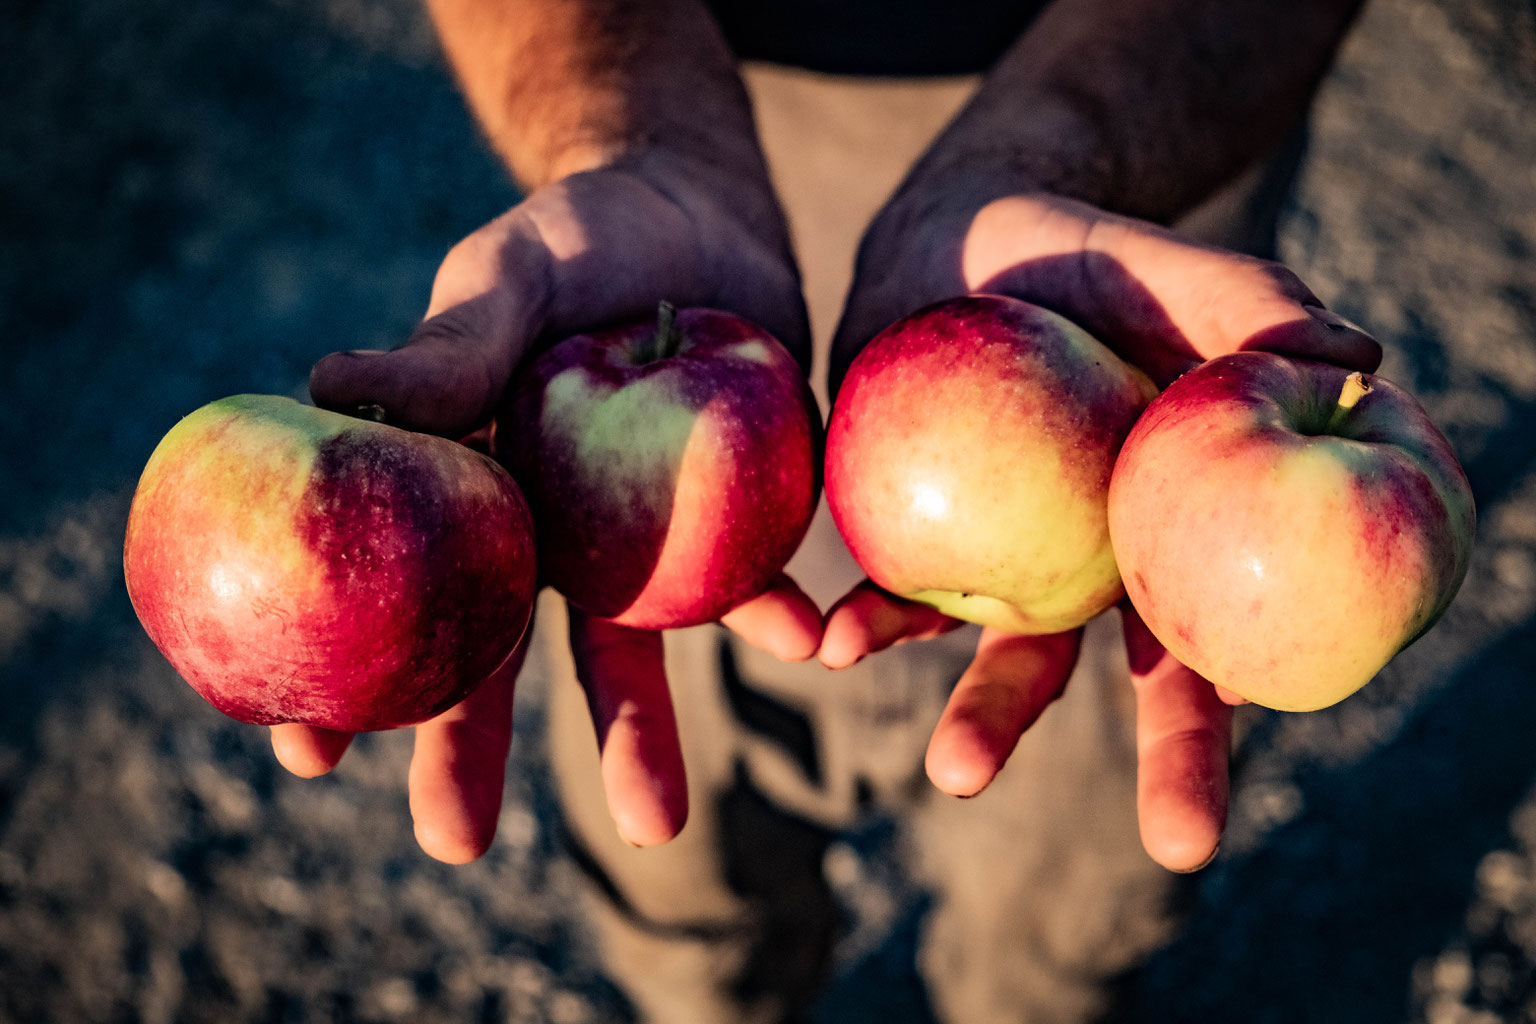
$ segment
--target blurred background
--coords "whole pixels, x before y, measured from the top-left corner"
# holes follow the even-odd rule
[[[421,314],[436,264],[454,241],[515,201],[515,192],[477,137],[415,0],[10,1],[0,17],[0,519],[0,1021],[600,1021],[626,1016],[571,911],[574,874],[562,858],[542,749],[540,680],[522,686],[504,817],[492,853],[471,867],[447,868],[421,855],[412,838],[404,785],[409,735],[363,736],[331,777],[305,782],[275,767],[264,731],[223,719],[176,678],[136,625],[121,582],[121,537],[133,484],[156,441],[184,412],[233,392],[300,393],[310,364],[328,350],[393,345]],[[1283,227],[1282,255],[1325,300],[1388,343],[1385,374],[1414,390],[1459,449],[1480,502],[1479,550],[1461,597],[1441,625],[1366,691],[1329,711],[1299,717],[1257,712],[1220,859],[1194,881],[1188,931],[1124,982],[1128,1012],[1147,1020],[1536,1022],[1536,8],[1527,0],[1372,0],[1316,106],[1309,160]],[[928,1021],[911,961],[924,896],[904,880],[900,828],[875,820],[827,858],[850,925],[817,1021]]]

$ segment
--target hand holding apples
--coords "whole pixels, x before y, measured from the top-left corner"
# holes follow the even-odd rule
[[[578,173],[535,189],[522,203],[455,245],[437,274],[428,315],[405,345],[390,352],[334,353],[315,366],[310,388],[318,406],[343,409],[374,402],[387,409],[392,423],[457,438],[488,424],[515,371],[545,341],[654,315],[658,298],[733,311],[770,330],[804,366],[809,362],[805,315],[781,217],[768,187],[735,170],[652,148],[611,167]],[[569,643],[594,716],[609,807],[621,835],[636,846],[664,842],[682,827],[687,815],[687,785],[664,671],[661,635],[572,611]],[[512,671],[502,671],[461,706],[418,727],[409,786],[418,839],[430,854],[449,861],[469,860],[483,852],[494,833],[511,730]],[[787,656],[808,657],[820,642],[821,612],[785,576],[777,576],[762,593],[726,615],[723,621],[750,642]],[[346,739],[293,725],[273,732],[282,763],[307,776],[328,770],[341,755]],[[505,433],[496,440],[503,450],[518,439]]]
[[[833,352],[833,382],[839,381],[869,337],[916,307],[968,292],[1000,292],[1062,313],[1162,386],[1202,360],[1246,348],[1261,348],[1371,370],[1381,358],[1376,341],[1329,314],[1296,276],[1277,264],[1193,243],[1157,227],[1044,193],[1011,191],[1006,176],[997,192],[944,193],[944,183],[914,176],[871,227],[862,246],[858,271]],[[1129,609],[1125,609],[1125,636],[1137,699],[1138,802],[1143,842],[1154,859],[1171,868],[1191,869],[1210,859],[1225,820],[1230,711],[1207,682],[1168,655]],[[984,628],[976,657],[954,691],[928,747],[928,776],[944,791],[966,796],[985,787],[1007,759],[1020,735],[1058,694],[1077,660],[1077,633],[1024,636]],[[867,653],[956,624],[926,605],[901,600],[866,581],[837,604],[827,618],[821,658],[832,667],[849,664]],[[945,409],[920,410],[938,422]]]

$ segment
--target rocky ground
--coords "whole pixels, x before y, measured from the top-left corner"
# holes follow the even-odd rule
[[[470,868],[447,868],[420,856],[411,837],[403,784],[408,736],[363,737],[333,777],[304,783],[274,768],[262,732],[221,719],[181,684],[137,628],[120,582],[120,541],[131,485],[154,443],[179,414],[225,393],[298,391],[311,361],[334,348],[388,345],[410,328],[444,249],[515,197],[494,161],[480,149],[418,9],[406,0],[212,0],[202,3],[20,0],[1,12],[0,110],[0,709],[0,1021],[593,1021],[625,1018],[571,912],[572,876],[560,853],[541,743],[538,680],[523,688],[503,822],[493,852]],[[1285,225],[1283,255],[1324,298],[1391,344],[1385,372],[1416,391],[1459,448],[1481,503],[1480,547],[1463,595],[1442,626],[1395,664],[1388,679],[1327,713],[1257,717],[1221,859],[1199,878],[1190,929],[1127,982],[1129,1006],[1144,1020],[1498,1022],[1536,1019],[1536,294],[1536,11],[1523,0],[1374,0],[1318,103],[1310,162]],[[828,858],[852,923],[820,1021],[927,1020],[910,955],[921,896],[902,879],[899,841],[890,823],[873,822]]]

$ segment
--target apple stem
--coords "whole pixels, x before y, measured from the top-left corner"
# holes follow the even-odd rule
[[[664,359],[675,355],[681,340],[679,333],[675,328],[676,307],[664,300],[659,303],[657,318],[657,331],[654,348],[654,359]]]
[[[1362,397],[1372,391],[1372,386],[1363,373],[1357,371],[1349,374],[1344,382],[1335,408],[1332,412],[1324,431],[1328,434],[1336,434],[1344,419]]]

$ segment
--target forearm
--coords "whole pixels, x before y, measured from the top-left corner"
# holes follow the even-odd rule
[[[749,103],[732,55],[707,10],[696,0],[427,0],[443,44],[467,98],[491,143],[521,183],[530,189],[578,172],[616,165],[675,164],[732,184],[738,216],[761,223],[763,231],[777,230],[778,215],[756,139]]]
[[[908,184],[921,187],[944,178],[971,178],[977,190],[1052,192],[1125,213],[1165,222],[1195,205],[1276,145],[1300,118],[1362,0],[1313,0],[1292,4],[1257,0],[1061,0],[1047,9],[988,76],[978,94],[914,170]]]

